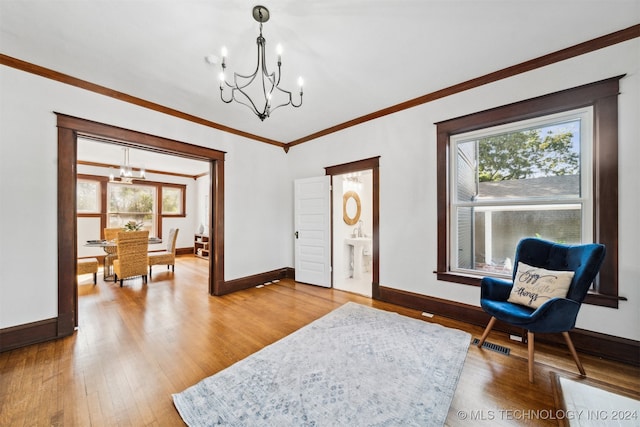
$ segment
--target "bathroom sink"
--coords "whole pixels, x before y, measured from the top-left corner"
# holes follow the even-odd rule
[[[346,243],[351,245],[362,244],[371,243],[371,238],[369,237],[349,237],[351,238],[346,238],[345,241]]]
[[[350,246],[352,246],[353,266],[353,279],[359,279],[361,276],[363,268],[363,254],[364,248],[368,247],[371,243],[371,237],[355,237],[353,238],[346,238],[345,243]]]

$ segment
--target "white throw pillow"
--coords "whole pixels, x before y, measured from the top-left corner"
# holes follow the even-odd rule
[[[573,271],[554,271],[536,267],[530,266],[522,262],[518,262],[514,283],[508,301],[533,308],[537,308],[545,302],[556,297],[565,298],[568,292],[574,273]]]

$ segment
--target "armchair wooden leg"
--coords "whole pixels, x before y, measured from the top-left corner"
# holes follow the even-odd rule
[[[494,317],[492,317],[487,325],[484,332],[477,345],[479,349],[480,348],[481,348],[489,334],[493,327],[497,319]]]
[[[149,277],[152,278],[152,267],[150,264],[149,269]]]
[[[528,349],[528,368],[529,382],[532,383],[534,382],[534,333],[527,331]]]
[[[567,345],[573,357],[579,371],[582,376],[586,376],[586,373],[581,363],[572,341],[568,332],[561,332],[564,337]]]

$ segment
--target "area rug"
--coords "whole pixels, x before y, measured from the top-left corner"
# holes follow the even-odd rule
[[[465,359],[471,336],[466,332],[349,302],[319,319],[180,393],[173,395],[173,402],[187,426],[443,426]]]

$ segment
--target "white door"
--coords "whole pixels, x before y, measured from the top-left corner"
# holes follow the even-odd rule
[[[331,244],[331,207],[330,190],[331,176],[326,176],[295,180],[294,184],[295,250],[295,279],[300,282],[327,287],[331,287],[331,256],[330,252]]]

